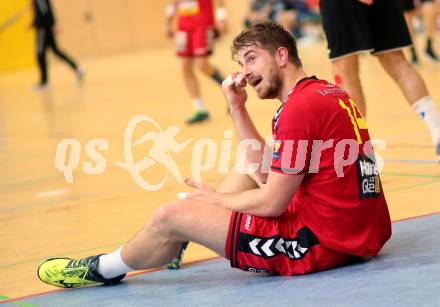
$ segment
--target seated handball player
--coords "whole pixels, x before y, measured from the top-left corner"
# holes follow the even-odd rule
[[[232,172],[215,188],[186,179],[186,184],[196,189],[183,199],[166,204],[156,211],[149,222],[126,244],[110,254],[96,255],[81,259],[57,258],[47,260],[38,267],[38,276],[44,282],[57,287],[75,287],[97,283],[111,284],[121,281],[129,271],[164,266],[176,255],[182,242],[191,241],[207,247],[230,260],[231,266],[242,270],[282,275],[294,275],[311,273],[341,266],[358,257],[375,257],[391,235],[391,222],[366,125],[355,105],[346,92],[339,87],[305,73],[298,55],[295,39],[279,25],[266,21],[253,25],[235,38],[231,49],[233,56],[241,66],[241,73],[235,73],[223,82],[223,90],[230,104],[230,108],[239,139],[259,143],[261,150],[246,150],[247,161],[256,167],[251,175]],[[265,142],[258,132],[246,108],[247,84],[254,89],[260,99],[277,99],[282,103],[272,121],[274,143],[269,170],[265,170],[263,162]]]

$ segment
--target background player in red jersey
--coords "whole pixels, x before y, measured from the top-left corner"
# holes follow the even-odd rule
[[[175,37],[176,49],[177,54],[182,60],[182,69],[184,82],[192,100],[195,109],[192,115],[187,121],[188,124],[200,122],[208,119],[209,115],[202,99],[198,81],[194,71],[194,65],[204,74],[210,77],[220,85],[224,78],[218,69],[211,64],[208,60],[208,56],[212,53],[214,40],[216,33],[222,34],[227,30],[226,23],[226,11],[221,0],[174,0],[166,7],[166,32],[169,37]],[[173,20],[177,15],[177,30],[174,34]],[[214,2],[216,7],[214,14]]]
[[[73,287],[96,283],[114,283],[121,280],[127,272],[136,269],[145,269],[164,265],[176,255],[182,242],[194,241],[207,247],[230,260],[232,266],[247,271],[286,275],[311,273],[343,265],[357,256],[376,256],[391,234],[391,223],[366,126],[359,112],[345,91],[335,85],[306,75],[298,56],[295,39],[280,26],[270,22],[256,23],[235,38],[232,51],[242,68],[242,73],[227,78],[223,83],[223,90],[230,104],[231,114],[240,140],[250,141],[260,146],[260,150],[247,150],[246,157],[248,162],[258,166],[252,175],[231,172],[215,189],[188,179],[185,183],[198,190],[187,195],[187,199],[170,203],[157,210],[148,224],[142,229],[124,246],[111,254],[93,256],[78,260],[59,258],[47,260],[38,268],[38,275],[43,282],[60,287]],[[282,104],[272,121],[273,134],[275,141],[270,170],[265,170],[265,142],[254,125],[246,109],[247,93],[245,88],[248,83],[261,99],[279,99]]]

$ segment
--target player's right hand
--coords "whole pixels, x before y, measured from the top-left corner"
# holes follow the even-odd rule
[[[234,109],[243,107],[247,100],[247,93],[245,88],[247,84],[246,78],[239,72],[235,72],[226,78],[222,83],[222,88],[225,95],[230,104],[232,113]]]

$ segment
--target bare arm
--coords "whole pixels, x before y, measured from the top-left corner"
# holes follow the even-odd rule
[[[216,26],[220,33],[221,34],[222,34],[226,33],[228,29],[227,24],[227,12],[224,5],[224,1],[222,0],[215,0],[214,2],[215,12]]]
[[[166,22],[165,25],[166,36],[171,37],[173,37],[174,33],[173,25],[175,14],[176,16],[177,4],[177,0],[170,0],[165,9]]]
[[[246,140],[250,140],[257,145],[259,144],[260,149],[254,150],[246,149],[246,161],[249,163],[254,163],[258,164],[258,168],[256,174],[261,181],[265,184],[268,174],[261,173],[261,169],[265,146],[265,141],[259,133],[250,117],[245,105],[247,98],[247,93],[245,89],[246,84],[247,84],[244,78],[240,80],[239,74],[235,73],[234,76],[240,82],[234,82],[232,85],[228,79],[229,77],[223,82],[222,87],[225,95],[230,104],[231,116],[235,125],[239,141],[242,142]]]
[[[195,183],[193,180],[188,179],[184,182],[192,187],[197,188],[197,192],[188,194],[186,198],[217,204],[235,211],[252,214],[252,215],[266,217],[276,217],[285,212],[290,202],[301,183],[303,179],[304,175],[289,175],[271,172],[267,181],[267,184],[260,188],[237,193],[227,194],[220,193],[211,188],[204,185]]]

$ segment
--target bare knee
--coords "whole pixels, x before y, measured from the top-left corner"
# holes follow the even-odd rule
[[[358,55],[351,55],[353,56],[348,56],[332,61],[332,67],[335,80],[337,84],[343,83],[351,80],[355,80],[359,79],[359,70]],[[341,79],[342,80],[338,80],[338,78]]]
[[[174,220],[175,222],[176,217],[182,216],[182,204],[178,203],[170,203],[157,209],[154,213],[150,221],[146,226],[149,230],[149,231],[153,231],[162,236],[171,237],[175,230],[173,226],[175,225]]]

